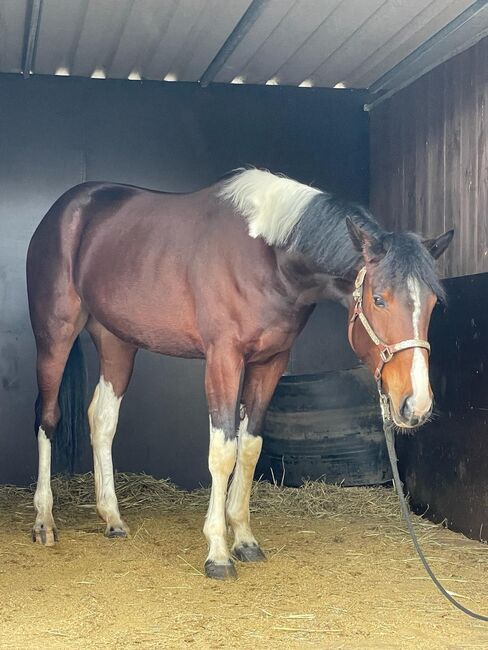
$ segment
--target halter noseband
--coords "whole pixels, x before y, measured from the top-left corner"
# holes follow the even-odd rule
[[[367,269],[363,266],[358,273],[355,283],[355,288],[353,292],[354,308],[353,313],[349,322],[349,329],[348,334],[350,343],[354,350],[352,339],[352,335],[355,322],[358,318],[369,336],[375,345],[379,348],[380,354],[380,361],[375,371],[374,375],[378,388],[383,408],[387,408],[387,402],[384,398],[386,397],[382,389],[382,371],[385,364],[389,362],[393,358],[394,354],[403,350],[414,348],[424,348],[430,353],[430,345],[427,340],[417,339],[408,339],[395,344],[388,345],[378,337],[366,317],[363,310],[363,287]],[[389,417],[389,413],[383,414]]]

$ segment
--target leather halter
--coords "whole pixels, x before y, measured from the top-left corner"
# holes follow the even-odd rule
[[[393,344],[388,344],[383,341],[377,336],[365,315],[363,309],[363,288],[367,270],[364,266],[358,273],[355,283],[355,288],[352,295],[354,302],[354,310],[349,322],[349,327],[348,331],[349,341],[353,350],[352,335],[355,322],[359,319],[367,333],[375,345],[379,348],[380,354],[380,360],[374,374],[377,383],[380,396],[384,396],[382,389],[382,371],[385,364],[389,362],[393,358],[394,354],[403,350],[414,348],[424,348],[430,353],[430,345],[427,340],[417,339],[409,339]]]

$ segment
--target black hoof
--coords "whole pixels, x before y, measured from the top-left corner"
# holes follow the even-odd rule
[[[237,574],[236,570],[232,561],[230,560],[225,564],[218,564],[211,560],[206,560],[204,567],[205,571],[205,575],[209,578],[219,580],[237,580]]]
[[[261,549],[258,544],[242,544],[232,549],[232,555],[238,560],[242,562],[259,562],[266,561],[266,557],[264,553]]]
[[[112,539],[117,538],[127,538],[128,536],[127,531],[122,528],[116,527],[111,527],[107,529],[105,534],[108,538]]]

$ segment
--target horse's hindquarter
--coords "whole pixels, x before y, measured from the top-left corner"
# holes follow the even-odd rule
[[[120,338],[141,347],[176,356],[202,357],[201,341],[195,329],[194,309],[187,278],[188,260],[192,258],[192,246],[197,242],[203,222],[190,208],[192,195],[165,195],[140,190],[117,207],[99,207],[95,201],[91,206],[79,251],[75,281],[85,307],[94,318]]]
[[[249,238],[245,221],[220,206],[209,189],[189,195],[165,195],[139,190],[115,207],[108,203],[94,201],[89,207],[77,261],[76,285],[87,311],[121,339],[164,354],[187,357],[202,357],[210,344],[226,340],[242,347],[243,353],[256,359],[269,356],[290,346],[298,328],[295,315],[287,315],[288,308],[279,293],[274,254],[262,241]]]

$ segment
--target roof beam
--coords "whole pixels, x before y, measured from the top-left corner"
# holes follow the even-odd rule
[[[213,81],[227,60],[250,30],[257,20],[270,0],[252,0],[250,5],[205,71],[200,79],[200,85],[205,88]]]
[[[391,85],[397,77],[401,76],[412,64],[417,62],[424,55],[472,19],[487,7],[488,0],[477,0],[454,19],[437,32],[418,47],[390,70],[383,75],[367,89],[372,93],[376,93],[388,86],[392,89]]]
[[[23,70],[23,78],[29,78],[33,62],[39,27],[42,4],[42,0],[31,0],[30,5],[30,14],[26,24],[24,43]]]

